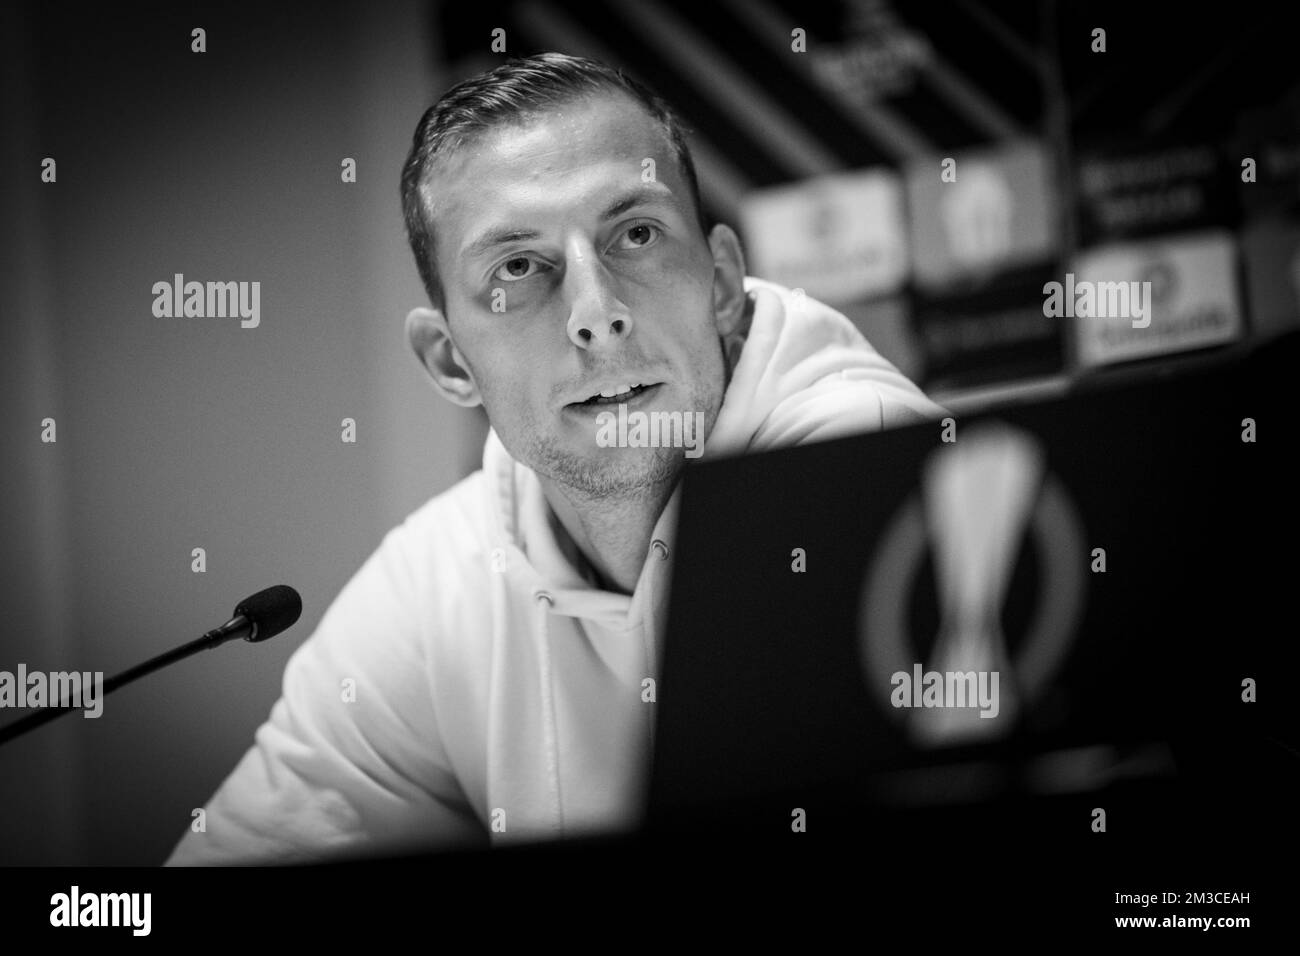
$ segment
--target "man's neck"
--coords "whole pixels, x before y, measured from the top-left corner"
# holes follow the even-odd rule
[[[543,478],[541,482],[544,495],[551,508],[551,524],[561,549],[575,566],[581,568],[584,559],[594,568],[604,588],[627,595],[634,591],[649,550],[655,526],[675,487],[675,480],[631,498],[610,498],[592,499],[575,496],[567,489]]]

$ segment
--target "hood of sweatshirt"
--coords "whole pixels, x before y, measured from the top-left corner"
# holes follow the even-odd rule
[[[645,691],[645,678],[658,676],[659,627],[664,622],[680,488],[673,494],[655,526],[646,561],[631,596],[602,589],[591,572],[573,566],[557,538],[558,519],[553,516],[536,473],[513,459],[492,430],[484,446],[483,469],[492,504],[491,529],[494,552],[509,569],[505,577],[517,598],[524,590],[532,603],[530,667],[537,685],[525,695],[519,693],[520,670],[512,681],[520,712],[506,722],[515,728],[509,739],[488,742],[497,799],[530,806],[529,832],[574,833],[573,821],[585,815],[568,807],[575,797],[570,791],[562,801],[558,764],[562,742],[579,731],[557,727],[557,693],[563,695],[566,672],[555,656],[570,645],[557,631],[578,629],[611,674],[620,675],[624,694]],[[721,409],[703,447],[702,460],[868,432],[945,413],[875,350],[844,315],[800,293],[749,277],[744,284],[753,305],[742,328],[722,342],[729,378]],[[508,792],[520,763],[535,765],[541,748],[551,791],[541,808],[535,780],[529,792]],[[630,740],[621,751],[648,754],[653,735],[652,708],[641,706],[621,732]],[[612,775],[628,780],[629,793],[610,802],[625,808],[640,781],[635,760]],[[610,734],[619,735],[618,719],[605,714]],[[503,644],[495,653],[513,653]]]

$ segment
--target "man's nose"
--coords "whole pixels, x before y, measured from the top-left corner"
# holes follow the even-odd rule
[[[584,248],[573,248],[565,267],[564,290],[571,307],[567,330],[570,339],[581,348],[589,349],[608,345],[629,335],[632,328],[631,314],[625,304],[618,298],[612,277],[593,248],[588,246]]]

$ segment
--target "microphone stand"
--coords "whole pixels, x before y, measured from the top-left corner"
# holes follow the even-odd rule
[[[139,678],[200,651],[214,648],[246,631],[252,630],[254,625],[241,615],[221,627],[211,630],[201,637],[157,656],[104,681],[100,693],[105,695]],[[50,706],[20,719],[0,729],[0,745],[29,732],[42,725],[72,711],[66,702],[61,701],[57,706]]]

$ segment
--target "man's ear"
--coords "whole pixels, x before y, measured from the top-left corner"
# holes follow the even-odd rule
[[[478,386],[468,365],[452,340],[446,319],[441,309],[418,307],[409,312],[406,321],[406,332],[413,350],[430,375],[438,392],[455,404],[465,407],[473,407],[482,403]]]
[[[746,269],[739,239],[729,226],[719,223],[712,228],[708,239],[714,262],[713,303],[718,334],[725,339],[742,332],[748,304],[744,288]]]

